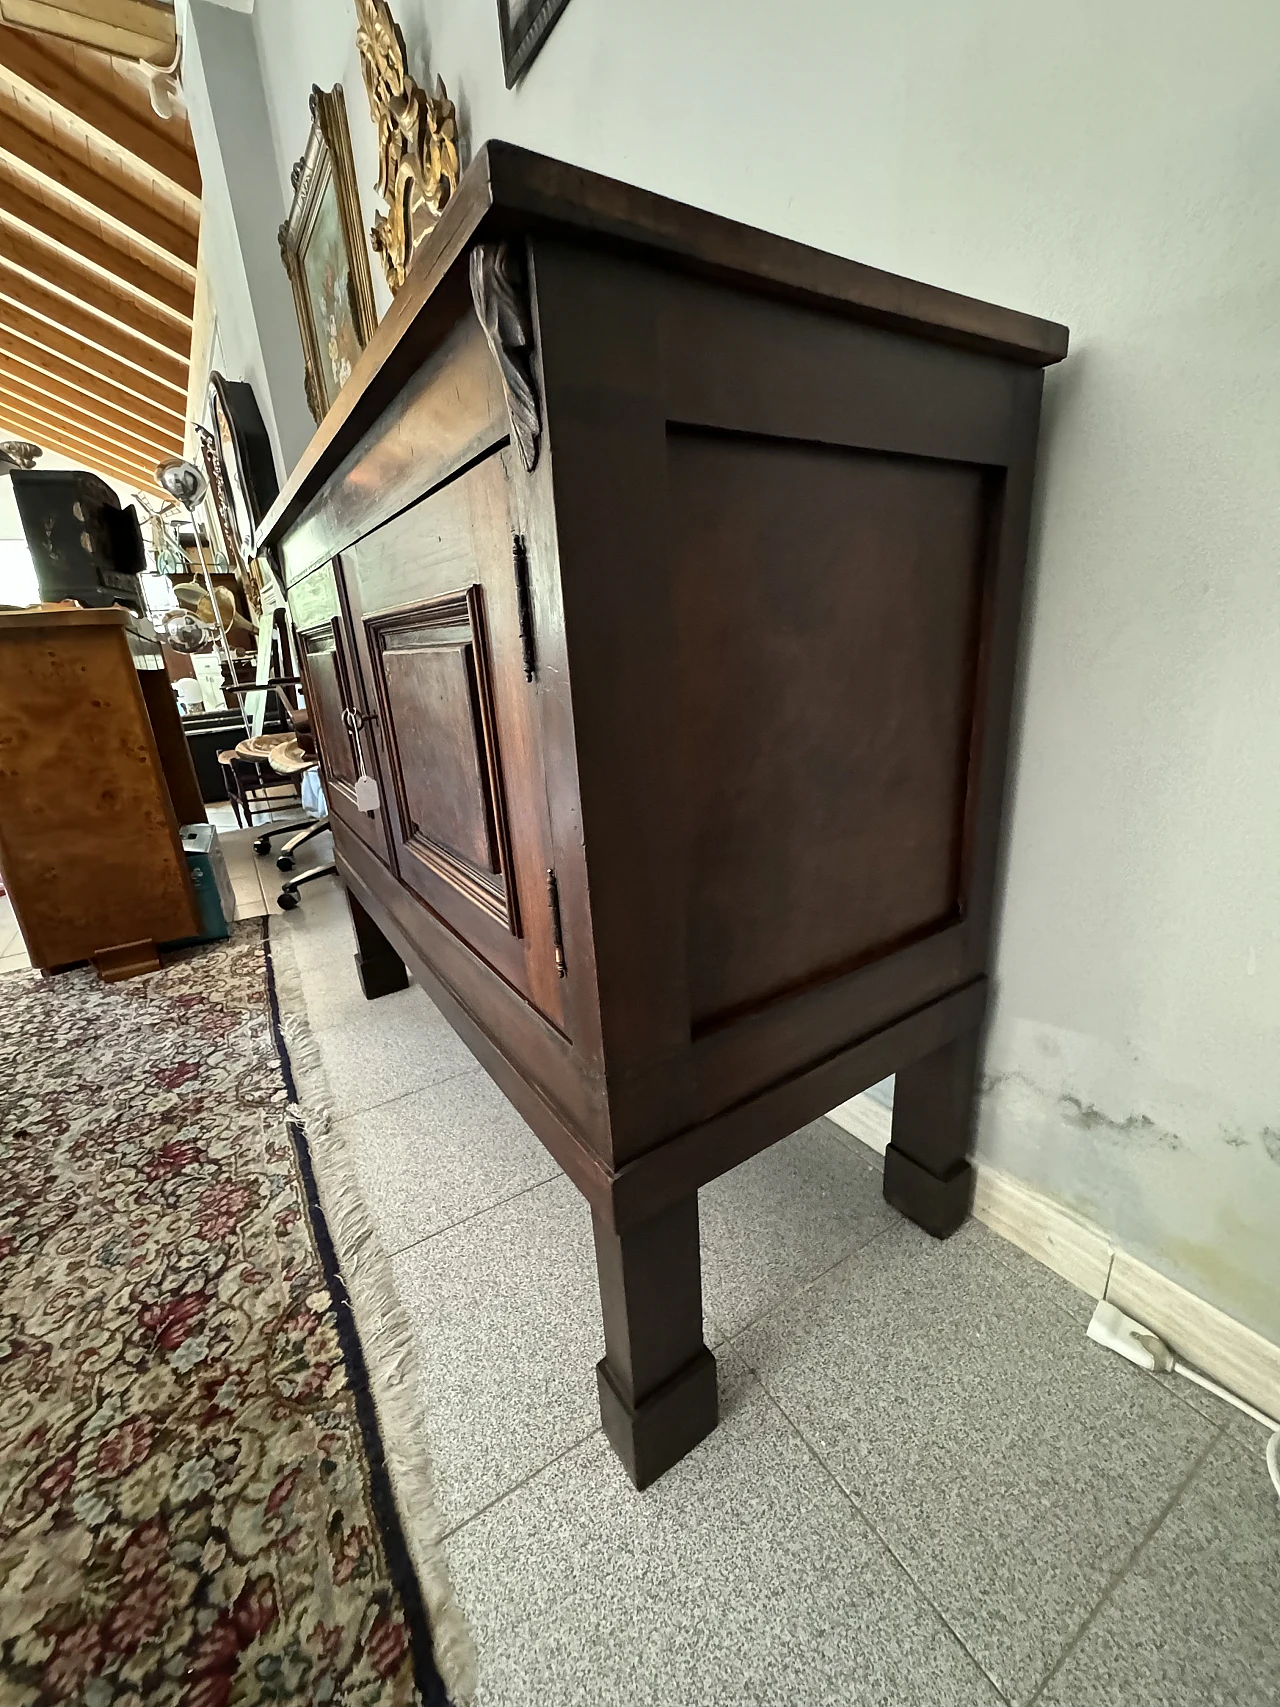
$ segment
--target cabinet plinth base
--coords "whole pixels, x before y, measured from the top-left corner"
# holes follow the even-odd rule
[[[634,1408],[617,1392],[603,1359],[596,1367],[603,1429],[637,1489],[646,1488],[715,1429],[718,1418],[717,1372],[714,1356],[705,1348],[667,1383]]]
[[[934,1237],[944,1240],[956,1231],[968,1216],[973,1198],[975,1176],[967,1159],[956,1162],[942,1178],[935,1176],[891,1143],[885,1154],[883,1193],[887,1202],[900,1213]]]

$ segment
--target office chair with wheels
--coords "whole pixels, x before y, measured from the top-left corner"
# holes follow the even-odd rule
[[[253,843],[255,853],[262,858],[270,853],[272,840],[281,836],[289,837],[277,854],[276,865],[283,873],[294,870],[298,848],[329,829],[330,822],[318,776],[318,758],[315,752],[309,714],[286,695],[285,688],[301,686],[299,677],[274,677],[265,682],[237,686],[231,690],[240,694],[273,689],[283,703],[294,739],[282,742],[272,738],[250,737],[236,750],[247,749],[244,756],[261,757],[279,774],[295,778],[310,776],[321,805],[319,815],[265,827]],[[299,887],[304,883],[337,873],[333,862],[307,871],[283,885],[277,899],[281,909],[291,910],[300,904]],[[307,787],[304,779],[301,790],[305,804]]]

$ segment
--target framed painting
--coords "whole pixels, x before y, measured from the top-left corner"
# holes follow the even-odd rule
[[[281,252],[293,291],[303,348],[307,400],[316,423],[323,421],[378,323],[342,87],[338,85],[328,92],[314,86],[311,97],[312,126],[305,153],[293,170],[294,197],[290,213],[279,233]]]
[[[538,53],[567,5],[569,0],[498,0],[499,23],[506,85],[510,89],[527,70]]]

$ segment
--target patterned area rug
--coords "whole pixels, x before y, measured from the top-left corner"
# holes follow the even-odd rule
[[[385,1422],[410,1435],[408,1340],[351,1187],[321,1117],[303,1122],[293,1076],[305,1040],[283,1022],[265,920],[148,977],[106,987],[86,970],[47,981],[27,972],[0,977],[0,1702],[9,1707],[69,1702],[91,1707],[247,1707],[273,1702],[438,1707],[468,1691],[465,1640],[437,1565],[421,1448],[390,1441]]]

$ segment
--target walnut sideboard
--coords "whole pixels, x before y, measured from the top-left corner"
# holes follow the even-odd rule
[[[258,537],[285,571],[367,996],[403,986],[406,963],[590,1203],[607,1349],[597,1375],[604,1428],[638,1486],[658,1476],[715,1426],[715,1363],[702,1338],[698,1187],[889,1073],[899,1074],[884,1192],[896,1209],[940,1237],[957,1228],[971,1204],[969,1146],[1042,377],[1068,348],[1065,328],[820,253],[495,141],[483,149]]]

